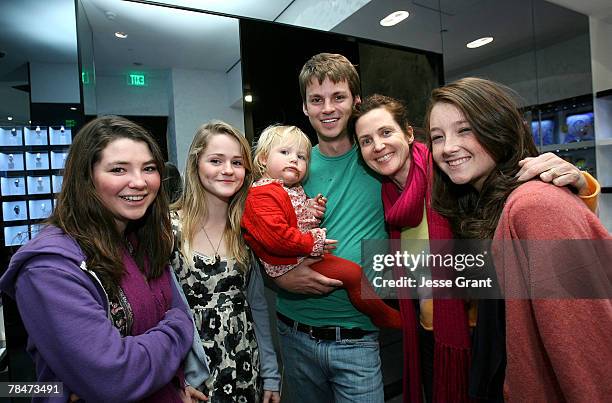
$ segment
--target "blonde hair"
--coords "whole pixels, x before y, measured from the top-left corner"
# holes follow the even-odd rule
[[[182,227],[180,243],[183,255],[191,260],[192,252],[189,246],[193,240],[194,236],[199,230],[198,223],[207,219],[209,212],[207,208],[207,194],[200,181],[198,170],[198,161],[201,154],[207,147],[212,137],[218,135],[225,135],[234,139],[239,143],[245,171],[244,183],[235,195],[231,198],[228,210],[227,223],[223,236],[227,247],[227,255],[234,258],[244,270],[248,270],[249,262],[249,252],[241,234],[240,222],[243,214],[245,200],[253,179],[250,147],[248,142],[242,133],[227,123],[220,121],[210,121],[197,129],[188,152],[185,171],[185,187],[181,198],[170,207],[174,210],[181,210],[181,219]]]
[[[307,156],[307,163],[309,163],[312,145],[308,137],[302,130],[295,126],[277,125],[268,126],[261,134],[254,149],[254,157],[253,164],[255,180],[259,179],[265,175],[267,170],[265,163],[262,160],[262,158],[267,158],[271,149],[279,144],[296,144],[297,146],[306,148]]]

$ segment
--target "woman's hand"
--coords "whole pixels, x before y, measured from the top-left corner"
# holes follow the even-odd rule
[[[181,398],[184,403],[198,403],[202,401],[207,401],[208,397],[202,392],[196,389],[191,386],[186,386],[184,390],[181,393]]]
[[[278,391],[271,391],[265,390],[263,396],[262,403],[279,403],[280,401],[280,395]]]

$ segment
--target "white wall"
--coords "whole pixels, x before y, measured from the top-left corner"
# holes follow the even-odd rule
[[[31,62],[30,67],[31,103],[80,103],[79,74],[77,63],[60,64]]]
[[[229,99],[228,76],[223,72],[199,70],[172,69],[169,80],[171,90],[169,120],[174,125],[169,131],[168,145],[170,156],[174,155],[172,151],[173,147],[176,159],[171,158],[177,165],[180,171],[184,171],[186,155],[194,134],[200,125],[212,119],[220,119],[234,126],[244,132],[244,121],[242,109],[232,108],[231,103],[235,102],[235,99]],[[233,75],[229,80],[233,83],[237,80],[241,82],[240,76]]]
[[[589,37],[585,34],[538,50],[537,53],[529,52],[513,56],[500,61],[467,70],[450,72],[445,81],[449,82],[465,76],[477,76],[494,80],[505,84],[517,91],[527,105],[541,104],[591,93],[591,78],[589,74],[591,70],[590,62],[591,58],[588,45]]]
[[[127,75],[115,76],[105,76],[97,75],[95,78],[96,103],[97,115],[118,114],[125,115],[148,116],[168,116],[169,112],[168,98],[169,98],[168,72],[158,72],[158,73],[146,75],[147,81],[147,85],[143,87],[129,86],[127,83]]]
[[[590,17],[591,50],[593,82],[593,91],[597,92],[612,89],[612,55],[610,44],[612,37],[612,25],[600,19]],[[595,115],[596,150],[597,166],[597,179],[603,187],[612,187],[612,97],[594,99]],[[599,216],[610,232],[612,230],[612,194],[601,194],[599,202]]]

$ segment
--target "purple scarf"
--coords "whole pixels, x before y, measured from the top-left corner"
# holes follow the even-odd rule
[[[166,312],[171,306],[172,297],[171,280],[167,269],[161,277],[146,281],[145,276],[140,270],[131,255],[125,250],[123,258],[125,272],[121,282],[121,287],[124,292],[133,312],[133,321],[131,335],[135,336],[143,334],[155,326],[163,319]],[[149,403],[182,403],[177,387],[171,381],[141,401]],[[149,270],[149,263],[145,258],[145,273]],[[180,377],[182,371],[180,367],[176,374]]]

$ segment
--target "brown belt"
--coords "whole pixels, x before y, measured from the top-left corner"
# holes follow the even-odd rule
[[[277,312],[278,319],[289,327],[294,328],[301,332],[308,334],[311,338],[319,340],[336,341],[336,329],[339,328],[340,334],[340,339],[362,339],[364,336],[374,332],[356,328],[349,329],[340,327],[319,327],[303,324],[293,320],[282,314]]]

